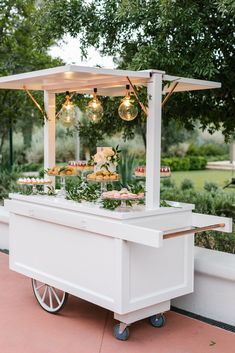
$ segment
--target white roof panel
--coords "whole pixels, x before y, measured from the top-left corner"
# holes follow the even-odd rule
[[[133,85],[138,86],[146,86],[152,75],[161,73],[163,76],[163,81],[169,81],[163,88],[163,93],[170,92],[173,85],[178,82],[174,92],[208,89],[221,87],[221,84],[217,82],[206,81],[167,75],[162,71],[156,70],[136,71],[124,70],[108,69],[93,67],[88,67],[72,65],[66,65],[58,67],[2,77],[0,77],[0,88],[5,89],[24,89],[25,86],[28,90],[46,90],[57,93],[68,91],[87,94],[91,94],[94,88],[98,88],[98,94],[106,96],[115,96],[124,95],[126,84],[129,84],[127,77],[129,77]]]
[[[163,89],[163,93],[167,93],[170,92],[173,87],[177,83],[176,87],[174,88],[174,92],[179,92],[197,90],[211,89],[215,88],[219,88],[221,87],[221,83],[212,81],[201,80],[189,78],[175,76],[167,75],[163,75],[163,81],[168,81],[167,85],[166,83]]]
[[[25,85],[30,90],[46,90],[58,93],[67,91],[75,91],[81,93],[92,93],[94,88],[98,88],[98,94],[105,95],[108,93],[111,95],[124,95],[126,84],[129,84],[127,77],[129,77],[132,83],[137,86],[146,85],[150,77],[150,72],[144,72],[132,71],[85,67],[72,65],[67,65],[65,66],[57,67],[49,69],[41,70],[25,73],[2,77],[0,77],[0,88],[4,89],[23,89]]]

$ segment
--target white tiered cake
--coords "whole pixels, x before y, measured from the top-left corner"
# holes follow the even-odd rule
[[[89,174],[87,177],[89,179],[93,179],[101,181],[104,180],[106,181],[111,180],[117,180],[119,177],[116,171],[117,167],[117,151],[115,150],[111,147],[97,147],[97,151],[95,155],[93,156],[94,168],[94,173]]]
[[[112,173],[115,173],[116,171],[116,165],[112,160],[113,155],[114,157],[114,152],[112,148],[113,147],[97,147],[97,152],[94,156],[95,167],[94,170],[95,172],[104,171],[108,171]]]

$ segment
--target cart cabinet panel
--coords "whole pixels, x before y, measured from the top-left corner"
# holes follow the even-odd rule
[[[116,259],[115,254],[115,238],[107,237],[81,230],[66,227],[18,215],[11,215],[10,224],[10,243],[11,249],[10,264],[10,268],[28,276],[62,289],[70,293],[112,309],[116,293],[115,282],[112,286],[113,277],[115,277],[115,263]]]
[[[194,239],[193,235],[182,237],[165,240],[162,249],[156,249],[144,246],[140,246],[139,244],[130,243],[130,256],[129,260],[130,264],[130,300],[129,305],[133,308],[140,305],[151,305],[154,303],[159,303],[170,299],[193,291],[193,243]]]
[[[28,202],[12,200],[5,203],[10,212],[10,265],[12,269],[99,305],[122,315],[149,307],[156,308],[163,302],[169,303],[171,298],[191,292],[193,285],[193,236],[163,240],[162,236],[164,229],[183,227],[191,222],[191,210],[167,214],[162,214],[130,220],[112,220],[92,215],[85,215],[79,212],[57,209],[43,205],[32,204]]]

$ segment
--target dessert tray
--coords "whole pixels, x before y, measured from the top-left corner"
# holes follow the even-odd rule
[[[32,192],[33,194],[37,194],[37,186],[47,185],[51,185],[52,183],[52,181],[48,178],[31,178],[27,177],[29,178],[19,178],[16,183],[22,186],[32,186]]]
[[[88,161],[84,160],[79,160],[77,161],[70,161],[68,162],[68,166],[70,166],[77,169],[77,170],[82,172],[87,171],[93,171],[94,167],[94,165],[89,163]]]
[[[69,166],[55,166],[49,169],[48,168],[47,174],[51,176],[57,176],[61,177],[70,176],[77,176],[77,171],[76,167],[68,165]]]
[[[125,188],[124,188],[119,191],[117,190],[107,191],[102,193],[102,197],[103,199],[107,199],[120,200],[118,201],[125,200],[131,201],[132,200],[134,201],[139,200],[143,200],[144,198],[144,193],[137,193],[139,194],[132,193]]]
[[[137,193],[139,194],[132,193],[125,188],[124,188],[120,190],[121,191],[115,190],[103,192],[101,196],[103,200],[108,200],[121,201],[121,205],[115,210],[123,212],[128,212],[132,210],[132,206],[130,202],[133,201],[137,202],[138,201],[144,200],[144,193]],[[126,203],[128,202],[129,204]]]
[[[137,166],[135,169],[133,177],[135,177],[137,179],[145,179],[146,177],[146,167],[144,166]],[[163,178],[167,178],[171,176],[171,171],[170,167],[166,166],[162,166],[160,169],[160,177]]]
[[[91,173],[87,175],[87,181],[104,182],[112,182],[119,181],[119,175],[116,173],[112,173],[108,171],[99,171],[97,172]]]
[[[47,185],[52,183],[53,182],[49,179],[41,178],[20,178],[17,180],[17,184],[24,185]]]

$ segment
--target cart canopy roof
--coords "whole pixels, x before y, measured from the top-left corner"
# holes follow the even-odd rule
[[[54,93],[58,93],[67,91],[85,94],[92,94],[94,88],[98,88],[98,94],[105,96],[124,96],[126,84],[129,84],[128,77],[134,86],[146,86],[153,74],[162,74],[164,83],[163,93],[170,92],[174,87],[174,92],[219,88],[221,84],[217,82],[207,81],[168,75],[166,75],[164,71],[156,70],[135,71],[123,70],[109,69],[71,65],[67,65],[57,67],[3,77],[0,77],[0,89],[24,89],[25,87],[30,90],[46,90]]]

